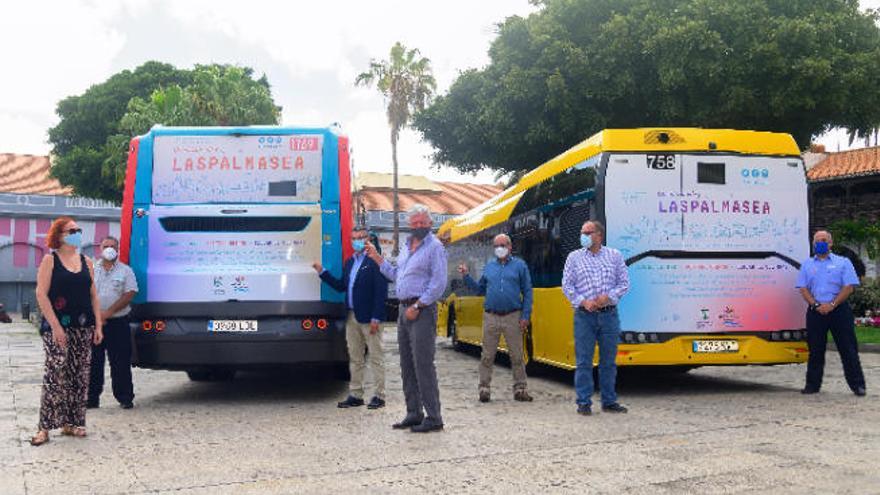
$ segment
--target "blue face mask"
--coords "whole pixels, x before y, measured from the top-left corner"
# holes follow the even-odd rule
[[[582,247],[587,249],[591,248],[593,243],[591,235],[581,234],[580,238],[580,242]]]
[[[68,234],[64,236],[63,241],[64,243],[74,247],[79,248],[82,244],[82,232],[77,232],[72,234]]]
[[[362,252],[365,248],[365,241],[361,239],[354,239],[356,240],[352,240],[352,245],[353,249],[357,252]]]
[[[814,249],[816,254],[821,255],[826,255],[829,251],[829,246],[828,242],[822,241],[817,241],[814,245]]]

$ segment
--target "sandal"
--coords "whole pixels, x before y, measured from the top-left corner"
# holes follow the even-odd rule
[[[69,436],[78,437],[82,438],[87,436],[87,433],[85,427],[64,426],[61,431],[62,435]]]
[[[49,442],[49,432],[46,430],[39,430],[30,440],[30,444],[33,446],[39,446],[48,442]]]

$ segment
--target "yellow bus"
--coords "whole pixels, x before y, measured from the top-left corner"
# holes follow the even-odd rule
[[[605,129],[526,174],[520,181],[470,211],[440,226],[439,236],[448,238],[449,286],[438,320],[438,334],[450,337],[455,345],[482,345],[482,297],[470,295],[455,268],[464,261],[476,279],[492,255],[492,237],[505,232],[513,239],[513,254],[528,263],[534,289],[534,304],[530,330],[524,337],[525,360],[574,370],[573,310],[561,291],[562,270],[568,253],[579,248],[579,230],[586,220],[598,220],[606,225],[606,245],[622,251],[628,267],[631,288],[619,303],[621,330],[617,365],[673,366],[685,370],[704,365],[730,365],[799,363],[807,360],[805,321],[806,305],[794,287],[801,260],[810,255],[806,173],[795,140],[786,133],[686,128]]]

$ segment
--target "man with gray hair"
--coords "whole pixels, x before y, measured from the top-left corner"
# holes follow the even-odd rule
[[[528,267],[522,259],[511,255],[512,244],[509,235],[499,234],[493,238],[494,258],[484,268],[482,277],[477,283],[469,274],[469,269],[465,263],[459,264],[458,271],[463,275],[465,284],[480,296],[485,296],[484,302],[482,352],[479,370],[480,379],[478,392],[480,402],[489,402],[493,367],[500,337],[503,333],[507,346],[514,379],[513,391],[515,401],[530,402],[534,399],[528,394],[525,367],[523,356],[523,334],[528,328],[532,306],[532,286]]]
[[[411,233],[399,255],[395,266],[379,255],[371,244],[367,245],[366,252],[380,267],[382,274],[396,283],[396,294],[400,302],[398,324],[398,340],[402,381],[407,411],[406,418],[392,426],[396,429],[409,429],[413,432],[423,433],[442,430],[443,424],[436,371],[434,362],[437,312],[437,302],[444,292],[447,281],[447,257],[444,245],[430,232],[433,223],[427,206],[416,205],[411,208],[408,221]]]
[[[115,237],[107,236],[101,242],[101,260],[94,263],[95,286],[101,309],[101,317],[104,327],[104,340],[92,348],[90,379],[87,402],[87,408],[97,408],[104,384],[105,350],[110,363],[113,396],[124,410],[132,408],[134,396],[131,369],[131,338],[129,324],[130,302],[138,290],[136,278],[131,268],[118,260],[119,243]]]

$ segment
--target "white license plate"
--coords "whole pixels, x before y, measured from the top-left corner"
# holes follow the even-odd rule
[[[734,340],[698,340],[693,342],[693,352],[698,353],[734,353],[739,351],[738,341]]]
[[[209,332],[256,332],[258,329],[258,320],[209,320],[207,328]]]

